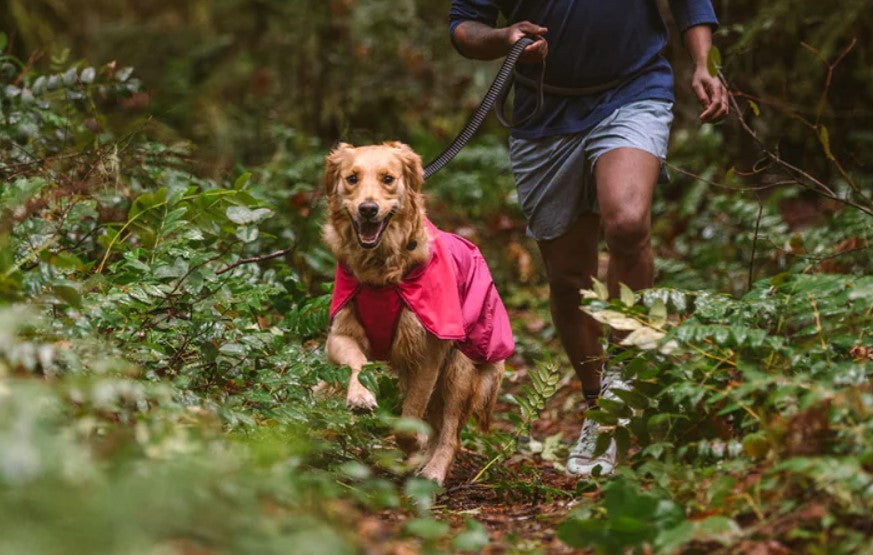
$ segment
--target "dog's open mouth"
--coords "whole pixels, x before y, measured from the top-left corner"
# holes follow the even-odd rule
[[[370,249],[377,246],[385,229],[386,229],[389,221],[395,212],[391,211],[381,221],[358,221],[353,218],[352,219],[359,243],[363,248]]]

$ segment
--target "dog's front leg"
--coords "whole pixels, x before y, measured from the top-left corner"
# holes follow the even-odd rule
[[[346,406],[355,410],[371,411],[377,407],[377,402],[374,394],[361,384],[359,380],[359,375],[367,361],[357,342],[353,338],[346,336],[332,336],[328,338],[327,347],[328,357],[330,361],[338,365],[349,365],[351,373],[346,399]]]
[[[364,387],[359,380],[359,375],[365,365],[368,361],[361,344],[367,340],[362,328],[352,313],[347,309],[343,309],[335,317],[328,336],[326,346],[326,353],[329,361],[338,365],[349,365],[351,372],[346,400],[346,404],[350,409],[371,411],[377,407],[377,402],[374,394]]]

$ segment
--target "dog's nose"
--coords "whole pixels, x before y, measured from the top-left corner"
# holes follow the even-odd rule
[[[360,204],[358,208],[359,215],[363,218],[367,219],[371,219],[375,217],[378,213],[379,207],[377,203],[371,201],[367,201]]]

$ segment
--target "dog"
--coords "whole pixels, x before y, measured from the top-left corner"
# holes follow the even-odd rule
[[[504,360],[515,350],[508,316],[478,248],[462,238],[435,228],[426,217],[421,188],[424,180],[421,159],[409,146],[396,141],[358,147],[341,143],[325,157],[324,183],[328,213],[322,236],[337,259],[336,281],[331,306],[331,322],[325,348],[328,360],[335,365],[347,365],[352,369],[345,403],[353,410],[371,411],[378,405],[374,394],[359,382],[359,373],[370,360],[385,360],[396,374],[403,397],[401,416],[427,421],[432,431],[431,436],[402,432],[395,434],[396,442],[418,468],[419,475],[443,484],[459,446],[461,429],[472,413],[482,429],[487,431],[504,371]]]

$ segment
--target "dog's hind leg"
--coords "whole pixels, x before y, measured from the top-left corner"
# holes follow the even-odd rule
[[[442,485],[455,457],[460,441],[460,431],[470,412],[476,370],[471,361],[458,350],[453,349],[449,354],[438,385],[438,394],[441,398],[434,398],[429,411],[429,419],[435,429],[435,437],[431,439],[431,446],[428,453],[429,459],[420,472],[423,477],[431,479]]]
[[[476,376],[474,380],[471,407],[471,411],[482,431],[488,431],[490,427],[491,417],[498,395],[499,387],[505,371],[504,360],[492,363],[482,363],[476,365]]]

